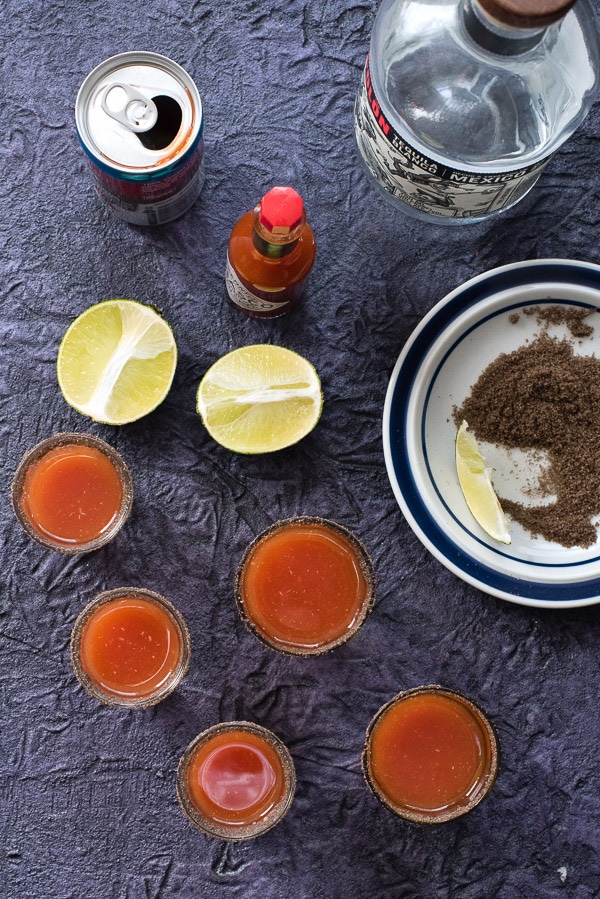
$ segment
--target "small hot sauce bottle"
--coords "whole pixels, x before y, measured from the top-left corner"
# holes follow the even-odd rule
[[[306,277],[314,264],[316,249],[313,231],[307,221],[303,200],[293,188],[277,186],[267,192],[255,208],[241,217],[234,227],[229,240],[226,271],[226,285],[229,296],[234,305],[251,317],[268,318],[282,315],[291,310],[301,297]]]

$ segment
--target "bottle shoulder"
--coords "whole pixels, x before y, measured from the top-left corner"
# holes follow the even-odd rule
[[[269,289],[279,289],[300,280],[306,276],[313,266],[316,255],[316,243],[311,226],[306,223],[292,251],[286,255],[279,258],[269,258],[258,251],[253,240],[253,211],[241,217],[233,228],[228,243],[228,254],[230,263],[240,277],[252,285]]]
[[[251,237],[253,229],[254,210],[250,210],[240,217],[233,227],[231,232],[230,239],[234,237]]]
[[[446,163],[482,166],[504,164],[507,169],[535,162],[553,152],[573,132],[589,110],[598,86],[600,67],[600,39],[594,13],[583,0],[559,22],[543,30],[542,38],[526,51],[510,55],[493,52],[479,45],[467,31],[463,5],[447,0],[425,3],[421,0],[383,1],[374,25],[369,54],[370,78],[377,102],[395,130],[418,150]]]

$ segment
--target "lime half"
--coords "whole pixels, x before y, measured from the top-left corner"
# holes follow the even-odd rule
[[[171,386],[177,362],[177,348],[171,328],[163,318],[153,309],[138,302],[125,299],[113,299],[91,306],[74,320],[66,332],[60,345],[57,361],[57,373],[59,385],[65,399],[73,408],[96,421],[113,425],[120,425],[137,420],[155,409],[166,397]]]
[[[237,453],[252,454],[272,452],[292,445],[308,434],[315,426],[321,414],[323,399],[320,381],[314,366],[299,354],[278,346],[259,344],[239,348],[218,359],[202,378],[197,395],[197,409],[208,432],[221,445]]]
[[[485,532],[494,539],[505,544],[511,544],[511,538],[501,506],[493,486],[476,438],[469,432],[467,422],[463,421],[457,433],[455,448],[456,454],[456,465],[459,482],[468,507],[472,515]]]

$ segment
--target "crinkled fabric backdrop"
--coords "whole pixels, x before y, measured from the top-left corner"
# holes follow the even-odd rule
[[[537,187],[514,210],[494,221],[452,230],[412,221],[383,203],[362,174],[354,147],[352,110],[377,5],[374,0],[271,0],[116,2],[109,0],[5,0],[1,20],[0,179],[0,436],[2,442],[0,648],[0,895],[8,899],[161,899],[169,897],[291,899],[591,899],[600,895],[599,610],[545,611],[504,603],[460,581],[426,551],[402,517],[385,473],[381,432],[383,402],[391,370],[408,335],[433,305],[468,278],[514,260],[559,257],[600,262],[599,107],[551,162]],[[206,184],[193,210],[174,224],[149,231],[118,221],[96,198],[74,127],[74,102],[80,84],[95,65],[113,54],[132,49],[154,50],[179,62],[193,77],[203,98],[206,126]],[[357,638],[325,657],[295,660],[268,650],[242,627],[231,591],[237,561],[254,535],[278,518],[320,514],[350,527],[368,546],[378,577],[376,608]],[[441,827],[424,829],[395,818],[374,799],[362,779],[360,757],[366,725],[380,706],[401,689],[432,681],[461,690],[483,705],[496,725],[502,748],[501,772],[493,792],[471,815]],[[174,329],[180,355],[173,388],[163,406],[140,422],[117,429],[94,424],[67,407],[56,384],[55,363],[60,338],[76,314],[108,297],[129,297],[158,307]],[[9,484],[22,453],[43,437],[61,430],[87,431],[102,436],[123,454],[135,479],[135,503],[130,521],[110,545],[88,556],[71,558],[45,551],[23,534],[10,510]],[[79,687],[70,668],[69,636],[78,611],[101,590],[126,585],[143,585],[166,595],[186,616],[194,643],[190,672],[172,697],[146,712],[119,711],[98,705]],[[261,839],[234,845],[208,839],[189,826],[177,803],[174,778],[179,756],[199,730],[226,719],[251,719],[277,732],[293,754],[298,776],[297,796],[285,820]],[[211,441],[194,409],[197,385],[212,361],[233,348],[258,341],[282,344],[310,358],[322,377],[325,399],[323,417],[311,435],[287,451],[256,457],[236,456]],[[304,301],[292,314],[273,321],[251,320],[229,305],[223,288],[226,247],[231,226],[272,185],[289,183],[303,194],[319,249]]]

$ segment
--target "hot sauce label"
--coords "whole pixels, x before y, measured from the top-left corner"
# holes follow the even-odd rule
[[[530,166],[507,172],[502,171],[483,173],[451,168],[418,151],[399,135],[385,116],[373,90],[368,56],[355,106],[355,133],[359,151],[368,169],[384,189],[415,209],[431,215],[449,218],[480,218],[510,206],[528,192],[551,157]]]
[[[251,292],[241,281],[232,266],[228,254],[226,266],[225,280],[228,294],[232,302],[239,308],[247,312],[267,314],[271,313],[282,314],[290,307],[290,301],[285,299],[285,293],[277,303],[263,298]]]

